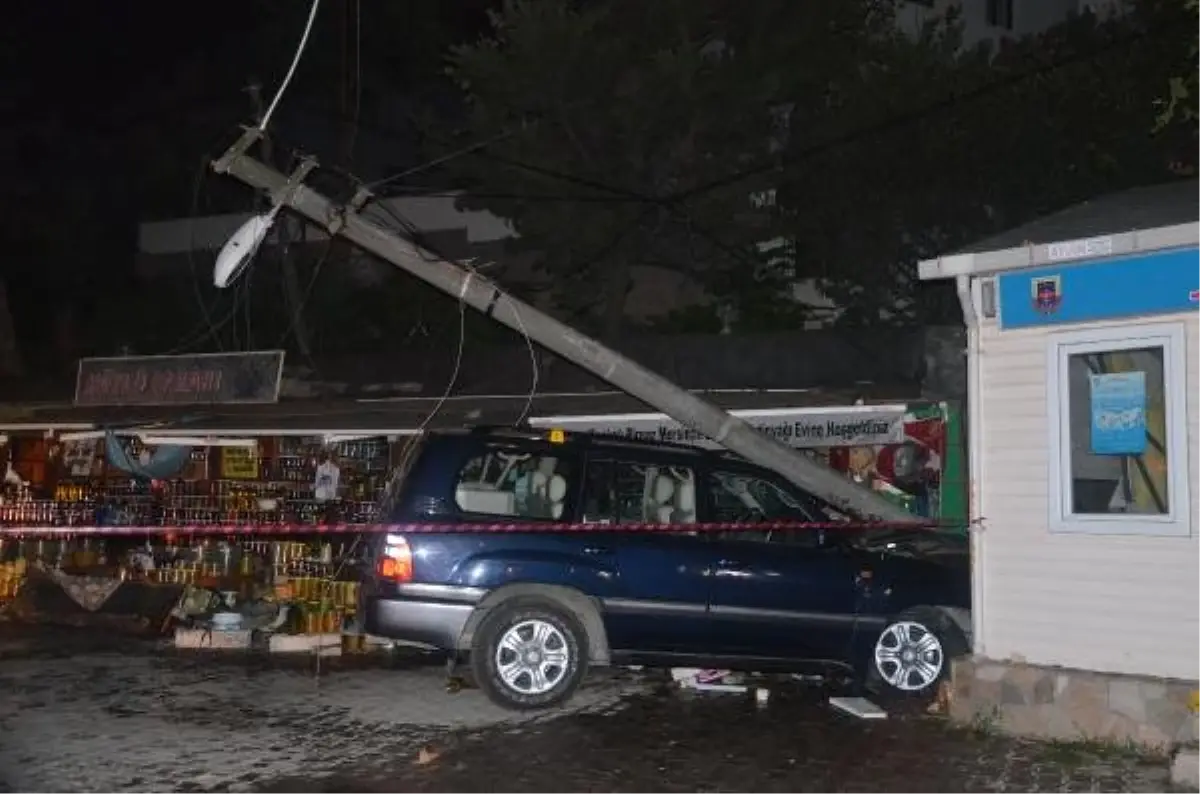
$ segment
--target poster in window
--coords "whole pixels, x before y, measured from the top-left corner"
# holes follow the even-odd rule
[[[221,478],[226,479],[255,479],[259,476],[258,456],[256,448],[242,447],[223,447],[221,454]]]
[[[1090,375],[1091,407],[1091,452],[1098,455],[1140,455],[1146,450],[1146,395],[1145,372],[1128,372]]]

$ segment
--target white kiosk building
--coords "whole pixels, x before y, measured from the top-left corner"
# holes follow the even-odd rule
[[[1108,738],[1164,747],[1196,740],[1196,693],[1200,647],[1200,540],[1197,534],[1200,330],[1197,181],[1189,180],[1101,197],[954,254],[920,263],[921,279],[954,279],[968,330],[968,426],[973,558],[973,657],[955,666],[953,713],[962,718],[984,715],[1013,733],[1069,738]]]

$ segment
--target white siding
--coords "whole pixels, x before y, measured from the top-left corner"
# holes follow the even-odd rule
[[[1111,672],[1196,679],[1200,641],[1200,538],[1196,533],[1200,489],[1196,485],[1200,431],[1200,365],[1200,314],[1153,317],[1151,322],[1185,322],[1189,482],[1191,535],[1187,537],[1148,537],[1050,533],[1048,496],[1049,442],[1046,389],[1046,351],[1050,335],[1042,329],[1000,331],[993,321],[984,323],[980,337],[980,515],[985,519],[976,571],[982,578],[981,622],[975,650],[988,657]],[[1070,330],[1137,325],[1137,320],[1071,325]]]

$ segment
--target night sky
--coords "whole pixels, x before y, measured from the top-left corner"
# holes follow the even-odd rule
[[[278,0],[212,0],[185,2],[39,0],[6,8],[3,51],[8,67],[4,151],[10,156],[3,275],[27,371],[33,374],[59,372],[77,353],[113,353],[88,349],[89,326],[103,325],[107,313],[154,296],[138,295],[133,270],[137,221],[183,217],[189,214],[197,165],[229,144],[254,112],[245,85],[258,80],[268,101],[284,74],[303,28],[309,3]],[[370,16],[381,11],[367,2],[361,27],[364,102],[377,109],[391,99],[426,92],[439,73],[444,46],[481,30],[483,2],[412,1],[388,3],[386,27]],[[282,137],[307,143],[352,111],[356,0],[325,0],[308,51],[273,125]],[[254,201],[250,190],[212,178],[206,181],[208,210],[232,209]],[[416,155],[392,140],[386,156],[399,164]]]

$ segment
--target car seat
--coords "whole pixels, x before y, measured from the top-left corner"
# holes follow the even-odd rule
[[[547,486],[547,492],[550,516],[556,520],[561,519],[564,511],[566,494],[568,489],[566,480],[563,476],[555,474],[551,477]]]
[[[650,521],[666,524],[671,523],[675,509],[673,500],[676,488],[676,481],[668,474],[661,474],[655,479],[651,496],[652,502],[648,517]]]
[[[696,492],[694,480],[689,477],[679,482],[675,490],[674,503],[675,508],[672,517],[673,523],[696,523]]]
[[[537,461],[536,469],[530,476],[530,496],[528,504],[528,515],[536,517],[550,517],[557,518],[562,515],[567,488],[565,478],[555,473],[557,466],[557,459],[553,457],[542,457]]]

